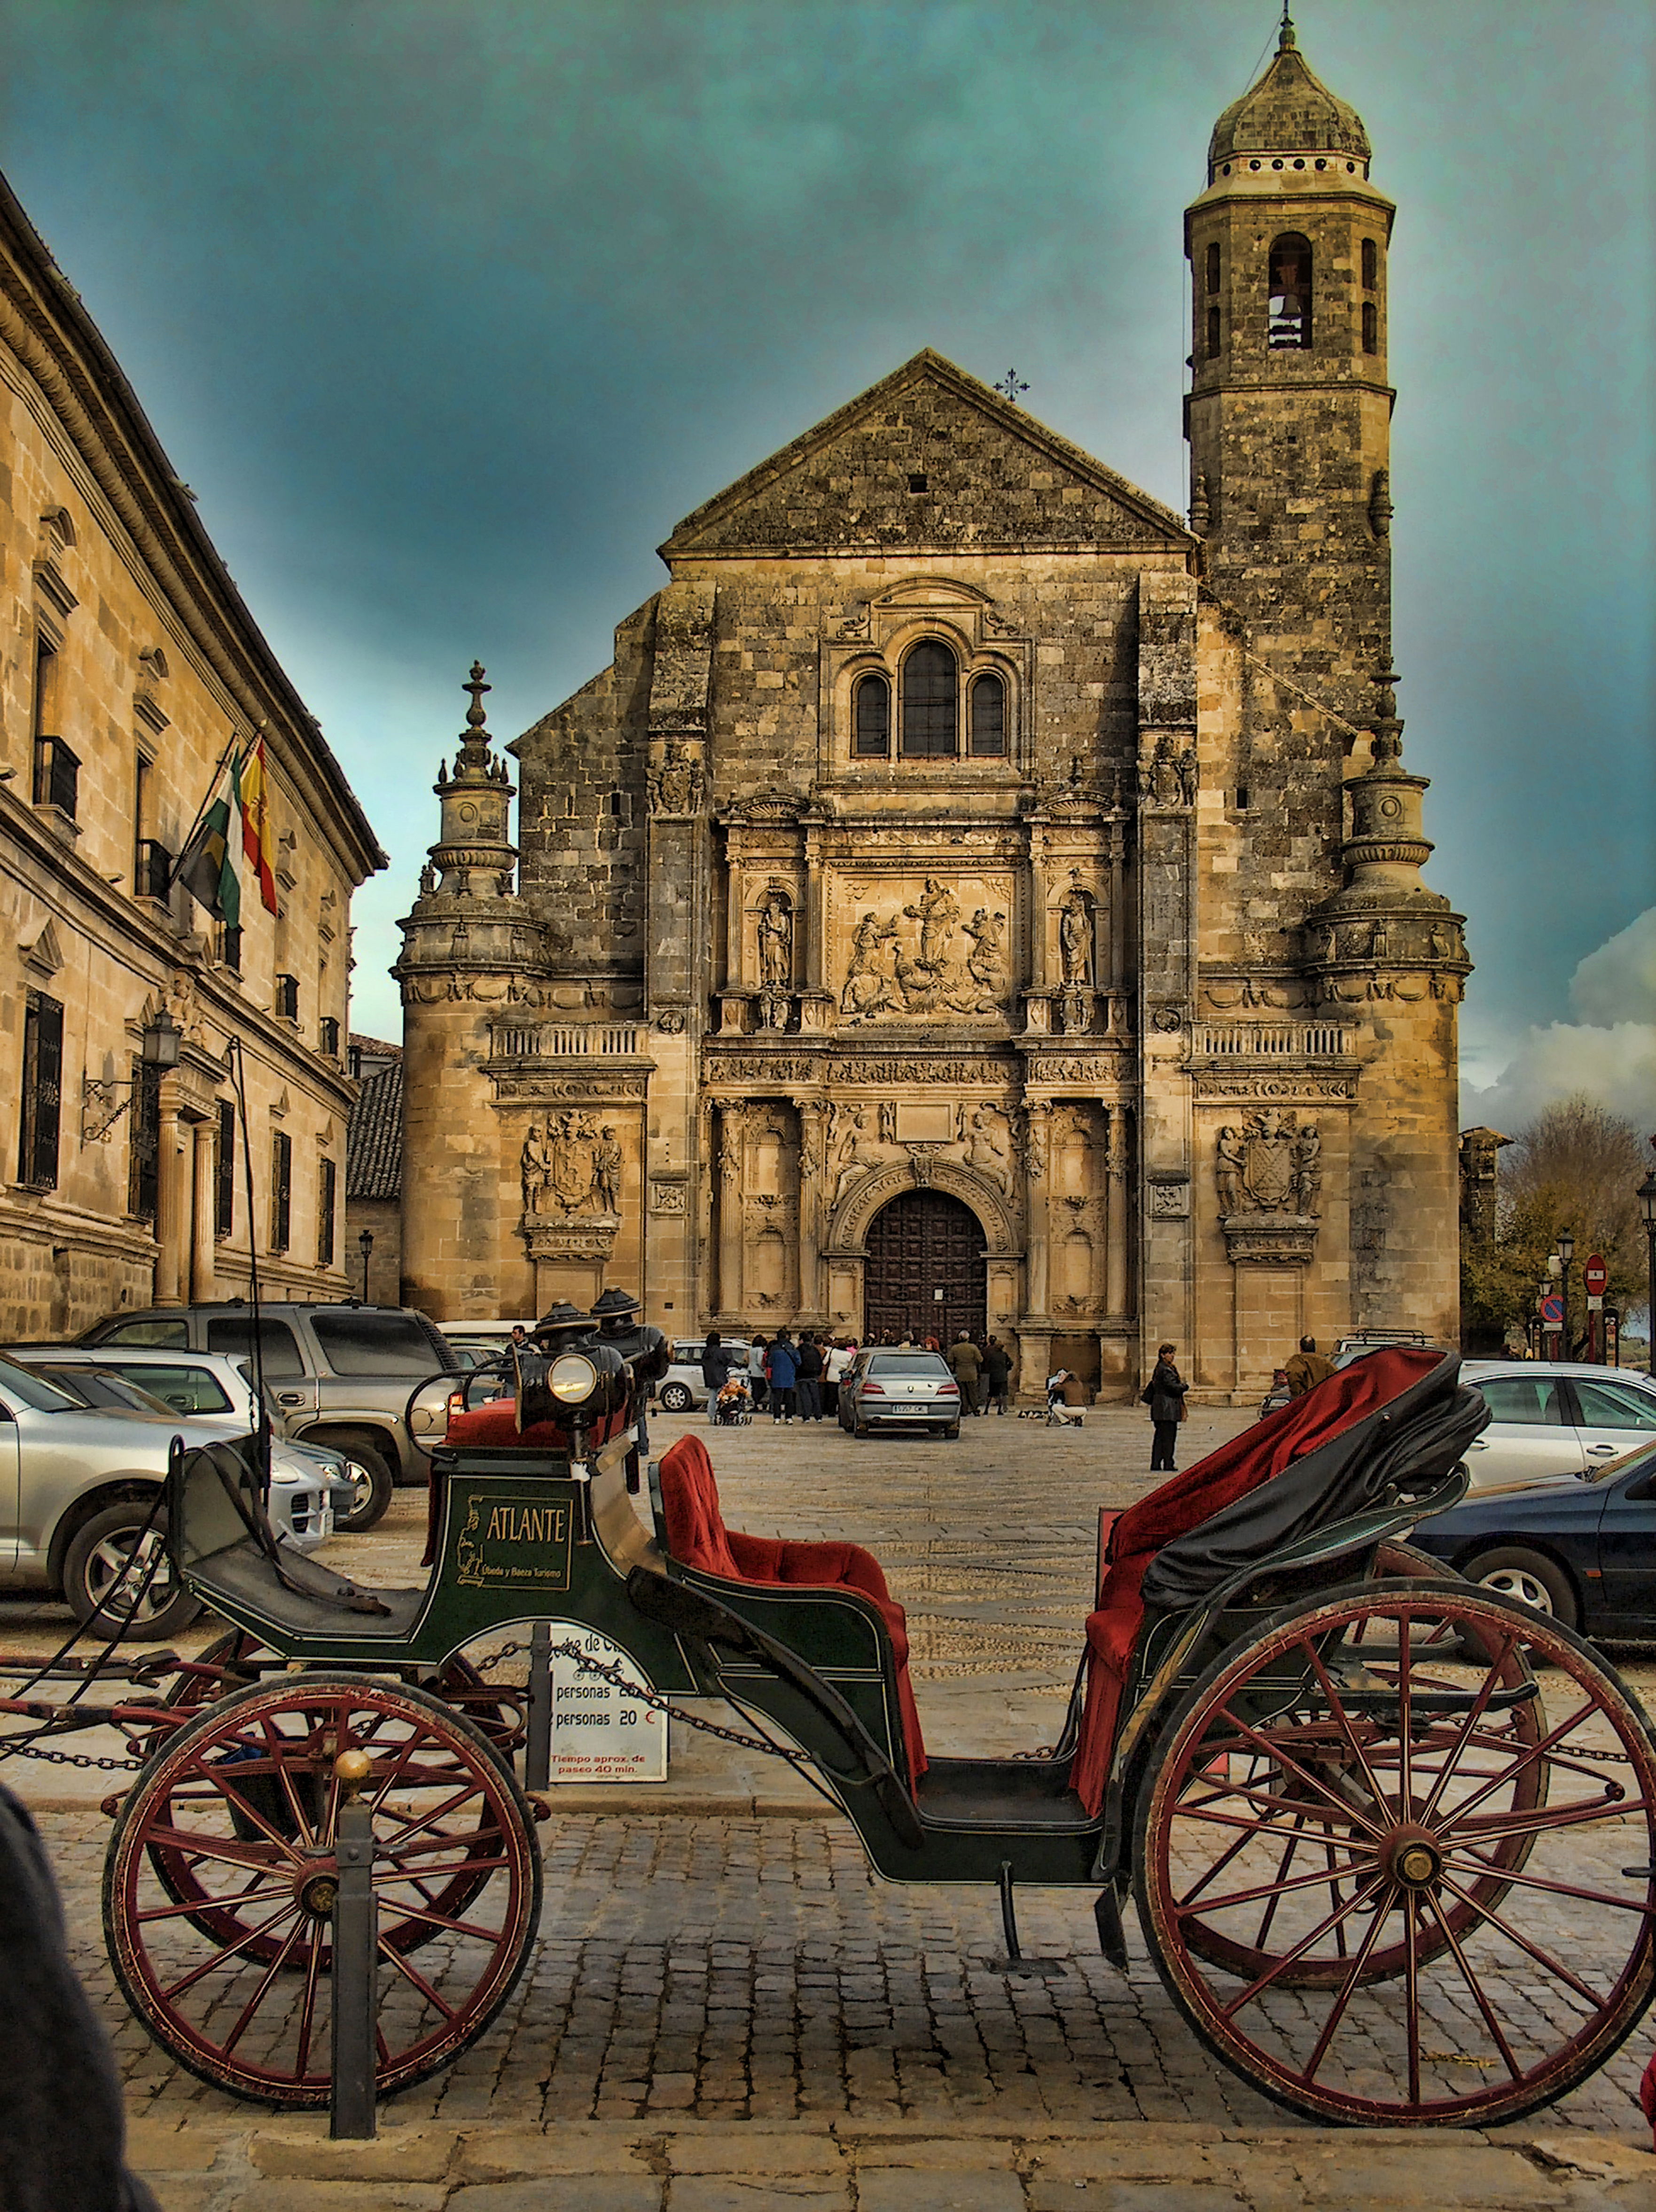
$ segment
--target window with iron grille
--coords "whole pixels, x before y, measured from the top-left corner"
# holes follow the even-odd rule
[[[289,1020],[297,1021],[299,1015],[299,984],[295,976],[283,973],[276,978],[276,1011],[278,1015]]]
[[[336,1232],[337,1164],[333,1159],[325,1158],[320,1163],[319,1195],[318,1265],[331,1266],[334,1261]]]
[[[155,839],[142,838],[137,842],[135,868],[135,896],[166,902],[171,891],[174,856],[165,844]]]
[[[131,1102],[128,1117],[130,1131],[129,1212],[140,1218],[153,1219],[157,1212],[161,1069],[136,1058],[130,1063],[132,1079]]]
[[[908,655],[903,668],[901,753],[907,758],[954,757],[958,753],[958,671],[954,654],[942,643],[928,641],[916,645]]]
[[[339,1048],[340,1026],[337,1018],[323,1017],[319,1025],[320,1050],[326,1055],[337,1057]]]
[[[862,677],[856,684],[854,701],[854,753],[858,757],[889,757],[890,749],[891,686],[884,675],[872,674]]]
[[[976,757],[1003,757],[1006,751],[1006,688],[1002,678],[991,674],[979,676],[972,683],[970,697],[970,754]]]
[[[222,964],[234,974],[240,975],[242,960],[243,931],[240,927],[224,925],[220,931],[220,956]]]
[[[62,1079],[64,1009],[61,1004],[34,990],[27,991],[25,1012],[19,1182],[34,1189],[52,1189],[58,1184]]]
[[[59,736],[42,735],[36,739],[33,803],[38,805],[51,805],[74,820],[77,811],[79,758]]]
[[[222,1099],[217,1102],[217,1125],[215,1156],[215,1237],[226,1239],[234,1232],[235,1176],[236,1109],[234,1100]]]
[[[292,1152],[291,1139],[284,1132],[277,1132],[272,1140],[271,1249],[277,1253],[288,1251],[290,1243]]]

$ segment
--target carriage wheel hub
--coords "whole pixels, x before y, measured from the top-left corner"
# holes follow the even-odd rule
[[[1403,1826],[1396,1830],[1382,1849],[1382,1863],[1388,1876],[1399,1886],[1414,1893],[1431,1888],[1440,1877],[1443,1864],[1442,1853],[1437,1840],[1425,1829],[1414,1826]]]
[[[337,1873],[331,1867],[326,1870],[315,1870],[304,1875],[296,1886],[296,1898],[301,1909],[312,1918],[320,1921],[331,1918],[337,1900],[338,1884]]]

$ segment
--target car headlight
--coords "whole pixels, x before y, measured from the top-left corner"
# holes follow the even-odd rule
[[[554,1399],[565,1407],[576,1407],[592,1395],[598,1384],[598,1371],[593,1361],[580,1353],[564,1353],[552,1362],[547,1377],[547,1387]]]

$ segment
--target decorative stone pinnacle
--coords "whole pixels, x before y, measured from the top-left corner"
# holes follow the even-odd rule
[[[1373,678],[1377,688],[1376,711],[1373,726],[1373,757],[1377,761],[1396,761],[1401,757],[1403,721],[1397,717],[1395,688],[1399,678],[1388,666]]]
[[[1285,52],[1294,48],[1297,43],[1295,32],[1288,5],[1285,0],[1279,33],[1278,52]]]
[[[454,765],[456,777],[491,773],[490,734],[486,728],[486,713],[481,696],[493,688],[485,682],[483,665],[475,659],[472,665],[469,680],[460,688],[471,695],[471,703],[466,714],[466,727]]]

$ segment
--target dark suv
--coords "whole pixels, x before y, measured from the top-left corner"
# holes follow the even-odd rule
[[[432,1322],[414,1310],[341,1303],[262,1303],[259,1330],[265,1389],[283,1417],[291,1439],[330,1446],[365,1466],[387,1503],[393,1484],[423,1484],[427,1463],[411,1443],[403,1415],[413,1386],[424,1376],[462,1371],[454,1349]],[[97,1322],[77,1340],[82,1345],[163,1346],[222,1352],[250,1359],[254,1344],[252,1310],[245,1300],[120,1313]]]

